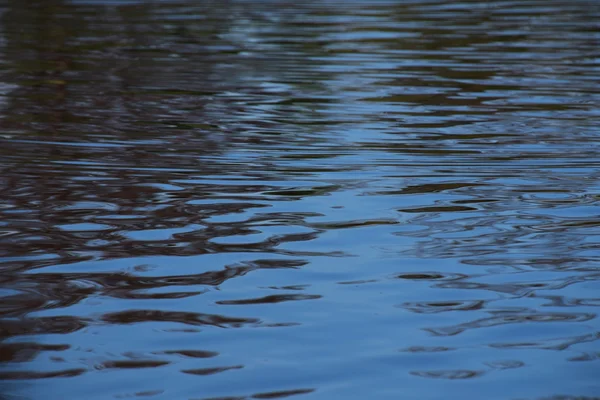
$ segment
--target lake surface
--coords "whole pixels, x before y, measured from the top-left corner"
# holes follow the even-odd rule
[[[0,399],[5,400],[125,399],[180,400],[297,399],[599,399],[600,395],[600,2],[583,0],[461,1],[312,1],[5,1],[0,8],[0,197]]]

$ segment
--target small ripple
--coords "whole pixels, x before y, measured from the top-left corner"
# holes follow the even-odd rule
[[[369,193],[372,195],[401,195],[414,194],[441,193],[450,191],[454,191],[458,189],[474,187],[485,185],[479,183],[459,182],[448,182],[446,183],[435,183],[416,185],[411,185],[399,190],[392,190]]]
[[[502,360],[500,361],[496,361],[485,363],[488,366],[493,369],[498,370],[502,370],[520,368],[526,365],[525,364],[525,363],[521,361],[517,360]]]
[[[411,371],[410,374],[415,376],[427,378],[442,379],[456,380],[469,379],[479,377],[485,374],[485,371],[479,370],[441,370],[437,371],[436,370],[432,371]]]
[[[120,398],[139,397],[150,397],[155,396],[161,394],[165,392],[164,390],[149,390],[145,391],[142,391],[131,394],[115,395],[115,398]]]
[[[371,226],[386,225],[395,225],[400,223],[396,220],[390,219],[379,219],[377,220],[357,220],[334,222],[314,223],[310,223],[310,226],[317,229],[331,230],[334,229],[346,229],[350,228]]]
[[[470,311],[483,309],[487,301],[479,300],[474,300],[472,301],[455,301],[433,302],[408,302],[396,307],[404,308],[414,312],[426,314],[431,313],[436,313],[452,311]]]
[[[442,346],[413,346],[399,350],[402,352],[417,353],[429,353],[444,352],[454,350],[456,349],[448,347]]]
[[[600,340],[600,332],[595,332],[595,333],[577,336],[562,338],[553,338],[540,341],[526,342],[495,343],[490,344],[490,347],[502,349],[534,349],[557,350],[559,351],[566,350],[573,346],[596,341],[596,340]]]
[[[375,283],[379,281],[372,279],[363,279],[365,280],[361,280],[347,281],[337,282],[338,284],[343,285],[358,285],[360,284]]]
[[[584,313],[554,313],[550,312],[524,313],[520,314],[511,312],[504,315],[500,315],[493,317],[480,319],[466,323],[451,326],[436,328],[426,328],[425,330],[437,336],[451,336],[459,334],[465,331],[473,329],[486,328],[502,325],[526,323],[573,322],[581,322],[588,321],[596,317],[596,314]]]
[[[586,352],[570,358],[568,358],[568,361],[577,361],[575,362],[584,361],[592,361],[599,360],[600,358],[600,352]]]

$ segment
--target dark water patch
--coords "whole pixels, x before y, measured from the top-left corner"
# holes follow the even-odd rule
[[[88,322],[75,317],[61,316],[56,317],[36,318],[8,319],[3,319],[0,323],[0,338],[6,338],[14,336],[46,334],[65,334],[79,331],[87,326]]]

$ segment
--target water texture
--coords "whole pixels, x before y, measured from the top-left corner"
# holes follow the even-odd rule
[[[599,399],[600,388],[600,2],[583,0],[411,1],[256,0],[188,1],[3,1],[0,7],[0,243],[0,399],[5,400],[125,399],[180,400],[303,399]]]

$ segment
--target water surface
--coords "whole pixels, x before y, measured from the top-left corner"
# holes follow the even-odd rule
[[[588,399],[600,397],[600,249],[600,3],[586,0],[506,1],[267,1],[5,1],[0,8],[0,151],[1,174],[0,355],[1,399],[276,399]]]

